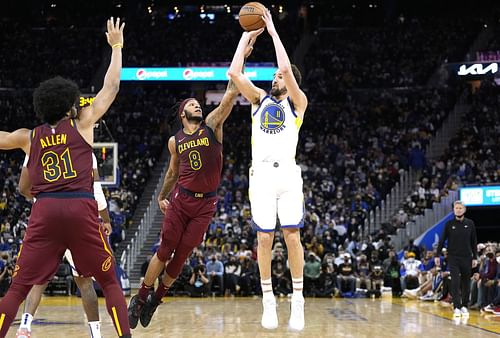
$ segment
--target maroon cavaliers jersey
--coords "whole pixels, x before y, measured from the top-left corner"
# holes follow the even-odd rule
[[[79,133],[74,119],[67,119],[60,122],[57,126],[53,128],[46,124],[38,126],[32,130],[29,160],[27,167],[32,185],[31,193],[35,196],[39,193],[44,192],[93,192],[92,148]]]
[[[182,128],[175,136],[176,150],[180,160],[178,184],[186,189],[196,192],[208,193],[216,190],[220,182],[222,167],[222,144],[216,140],[214,132],[207,125],[203,123],[197,131],[190,135],[185,133]]]

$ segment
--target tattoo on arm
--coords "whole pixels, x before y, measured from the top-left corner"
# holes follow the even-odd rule
[[[163,200],[167,198],[171,191],[172,191],[173,187],[177,181],[178,177],[179,176],[175,174],[169,170],[166,175],[164,181],[163,185],[158,198],[159,200]]]

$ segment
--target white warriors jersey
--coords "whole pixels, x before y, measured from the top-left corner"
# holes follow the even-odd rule
[[[267,94],[262,100],[260,104],[252,114],[252,161],[257,162],[288,161],[295,161],[299,130],[303,120],[295,113],[293,105],[289,97],[281,101],[277,101]]]

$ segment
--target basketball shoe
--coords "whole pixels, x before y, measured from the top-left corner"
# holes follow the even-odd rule
[[[128,313],[129,323],[131,329],[136,329],[137,325],[141,311],[145,303],[139,296],[140,295],[136,295],[131,298],[128,309]]]
[[[151,321],[152,317],[158,306],[162,303],[161,300],[157,300],[154,294],[150,294],[147,299],[141,311],[140,316],[140,320],[141,324],[143,327],[147,327]]]
[[[299,295],[292,295],[291,304],[291,312],[289,322],[289,328],[292,330],[299,331],[303,330],[304,326],[304,304],[305,302],[303,297],[300,293]]]
[[[262,326],[267,329],[276,329],[278,326],[278,319],[276,309],[276,301],[274,295],[264,296],[263,297],[262,301],[263,305],[263,312],[261,322]]]

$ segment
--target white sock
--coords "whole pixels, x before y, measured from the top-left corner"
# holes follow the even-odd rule
[[[27,313],[23,313],[21,320],[20,328],[25,328],[29,331],[31,331],[31,325],[33,318],[33,317],[31,314]]]
[[[296,296],[302,296],[303,288],[303,277],[299,277],[301,278],[292,278],[293,294],[292,296],[298,297]]]
[[[261,279],[261,287],[263,295],[263,297],[274,297],[272,285],[272,280],[270,279],[265,280]]]
[[[89,321],[88,323],[90,331],[91,337],[92,338],[101,338],[100,325],[100,321]]]

